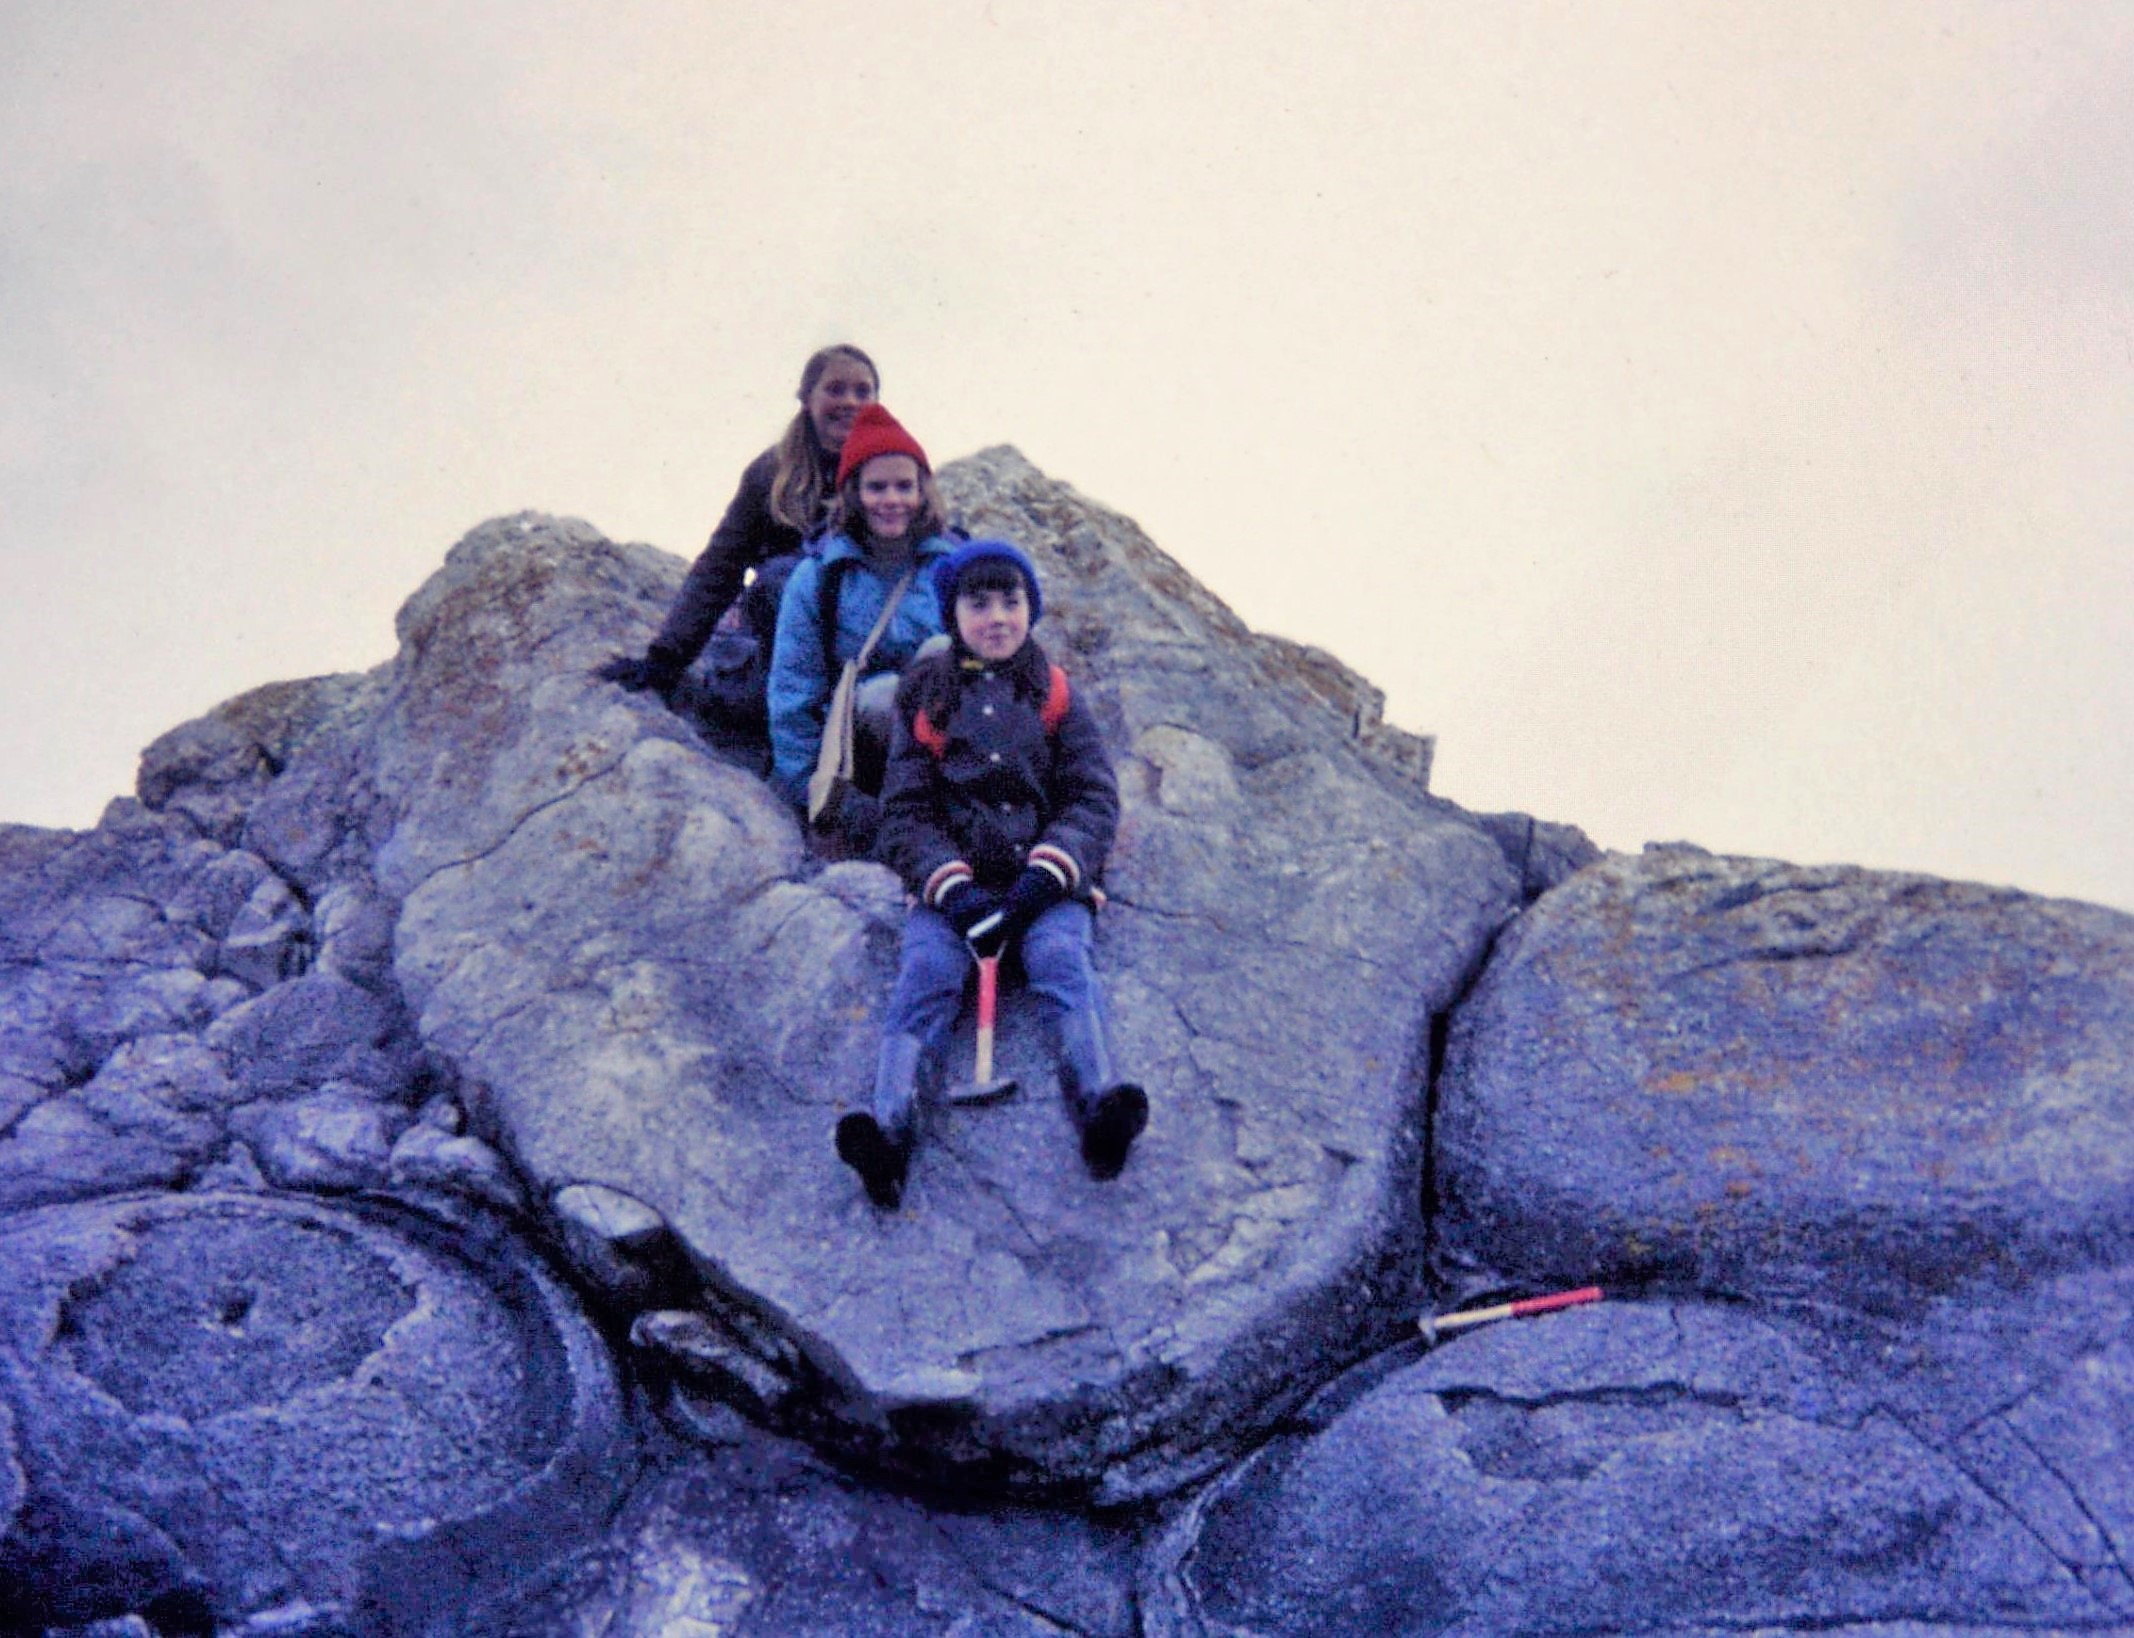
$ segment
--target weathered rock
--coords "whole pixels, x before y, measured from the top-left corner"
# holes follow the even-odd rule
[[[254,1615],[309,1610],[319,1619],[295,1630],[450,1631],[469,1600],[536,1571],[598,1529],[628,1461],[608,1359],[565,1295],[530,1259],[497,1251],[463,1228],[448,1241],[406,1213],[383,1217],[262,1196],[169,1196],[57,1208],[0,1221],[0,1388],[15,1423],[22,1501],[0,1544],[0,1623],[12,1631],[165,1610],[229,1630]]]
[[[368,722],[375,682],[362,676],[340,675],[274,683],[245,693],[158,738],[142,755],[136,779],[138,799],[151,810],[184,819],[204,837],[228,847],[243,844],[309,886],[324,878],[320,867],[344,837],[364,834],[371,794],[355,775],[351,759]]]
[[[654,1209],[623,1191],[597,1184],[571,1184],[554,1191],[548,1207],[572,1266],[613,1300],[638,1305],[650,1300],[655,1289],[671,1274],[679,1251],[665,1222]]]
[[[113,1050],[86,1084],[57,1094],[27,1081],[13,1081],[12,1108],[0,1125],[0,1210],[12,1210],[134,1188],[162,1186],[184,1181],[220,1148],[223,1130],[220,1115],[231,1099],[231,1086],[218,1057],[187,1035],[144,1035]]]
[[[312,1093],[284,1101],[248,1104],[234,1111],[230,1129],[252,1147],[267,1178],[278,1188],[334,1192],[383,1187],[388,1180],[395,1142],[413,1117],[403,1108],[382,1101],[374,1091],[350,1083],[332,1082]]]
[[[502,1155],[476,1136],[448,1132],[427,1122],[411,1124],[393,1142],[386,1170],[386,1181],[398,1192],[442,1190],[482,1202],[507,1212],[518,1212],[525,1208],[524,1193]]]
[[[1099,947],[1120,1059],[1150,1089],[1152,1124],[1122,1180],[1098,1186],[1085,1175],[1027,1004],[1011,995],[1002,1058],[1030,1090],[1017,1103],[935,1116],[901,1214],[877,1215],[830,1150],[830,1126],[868,1086],[903,905],[898,883],[872,864],[813,871],[793,817],[754,776],[707,759],[665,711],[588,675],[624,630],[656,618],[672,582],[583,526],[522,517],[476,530],[402,613],[402,649],[377,726],[378,782],[403,817],[377,862],[380,889],[402,903],[396,966],[428,1041],[466,1076],[470,1105],[531,1179],[619,1187],[660,1212],[700,1267],[712,1301],[747,1310],[802,1361],[796,1398],[823,1435],[883,1463],[1014,1487],[1087,1489],[1117,1501],[1163,1492],[1215,1467],[1316,1379],[1385,1335],[1419,1290],[1421,1125],[1430,1018],[1458,992],[1520,892],[1498,844],[1412,778],[1412,762],[1356,740],[1356,705],[1299,673],[1293,645],[1259,642],[1138,534],[1002,451],[944,473],[970,523],[1031,545],[1048,577],[1044,637],[1067,664],[1118,754],[1126,803]]]
[[[697,1451],[669,1453],[663,1472],[635,1494],[605,1541],[480,1612],[464,1638],[510,1638],[533,1633],[781,1638],[791,1634],[835,1634],[842,1638],[909,1638],[924,1633],[970,1638],[1129,1638],[1134,1632],[1132,1535],[1085,1520],[1008,1507],[973,1512],[928,1505],[917,1497],[871,1493],[790,1442],[770,1439],[714,1406],[700,1431]]]
[[[2018,1292],[2054,1271],[2134,1258],[2134,918],[2099,908],[1925,878],[1724,858],[1675,847],[1591,866],[1539,902],[1506,936],[1453,1026],[1440,1092],[1438,1153],[1441,1243],[1450,1266],[1470,1265],[1541,1285],[1658,1281],[1668,1288],[1911,1312],[1925,1296],[1972,1284]]]
[[[392,975],[392,949],[397,910],[366,883],[340,883],[319,896],[314,913],[318,948],[315,965],[318,972],[334,975],[363,988],[395,993]]]
[[[1602,851],[1577,826],[1540,820],[1528,815],[1508,812],[1475,815],[1476,821],[1496,840],[1520,880],[1522,900],[1530,902],[1602,857]]]
[[[1834,1363],[1817,1333],[1726,1309],[1618,1304],[1471,1333],[1330,1403],[1211,1488],[1169,1532],[1142,1587],[1148,1632],[1170,1638],[1198,1635],[1792,1631],[2127,1630],[2134,1613],[2127,1547],[2134,1533],[2124,1461],[2125,1357],[2134,1340],[2134,1281],[2124,1275],[2061,1289],[2040,1320],[2075,1299],[2088,1307],[2085,1344],[2063,1333],[2033,1348],[2011,1331],[2001,1339],[2035,1371],[2029,1389],[1965,1429],[1925,1414],[1942,1373]]]
[[[217,970],[261,990],[300,975],[308,962],[311,943],[310,917],[282,878],[269,876],[258,885],[234,919],[216,954]]]
[[[655,628],[681,565],[573,523],[524,515],[477,529],[402,611],[400,656],[374,673],[259,689],[158,740],[129,799],[83,835],[0,826],[0,1622],[0,1631],[281,1633],[1132,1633],[1135,1534],[1085,1500],[1178,1506],[1139,1590],[1151,1632],[1799,1630],[1869,1633],[2134,1630],[2134,1306],[2129,917],[1946,883],[1666,852],[1607,859],[1574,827],[1463,812],[1426,791],[1431,744],[1383,724],[1377,692],[1323,652],[1250,632],[1126,524],[998,450],[942,474],[969,524],[1030,545],[1048,577],[1045,640],[1094,709],[1118,761],[1127,806],[1098,941],[1121,1061],[1154,1095],[1153,1124],[1117,1183],[1084,1176],[1029,1000],[1009,992],[1000,1057],[1025,1090],[998,1108],[932,1108],[902,1212],[877,1214],[830,1152],[829,1128],[865,1092],[906,900],[883,869],[821,862],[732,745],[587,673]],[[532,1244],[562,1247],[653,1403],[687,1424],[610,1531],[604,1509],[634,1474],[600,1352]],[[1606,1308],[1465,1336],[1425,1357],[1410,1337],[1428,1266],[1457,1293],[1606,1281]],[[428,1218],[282,1191],[394,1191]]]
[[[396,998],[385,997],[330,974],[315,973],[278,985],[219,1017],[206,1033],[207,1043],[227,1055],[234,1078],[249,1098],[275,1099],[307,1092],[329,1081],[348,1081],[384,1096],[411,1096],[423,1065],[421,1049]]]

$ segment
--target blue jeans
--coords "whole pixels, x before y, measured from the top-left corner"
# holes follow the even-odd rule
[[[886,1023],[888,1035],[907,1034],[919,1038],[931,1053],[952,1030],[976,964],[967,945],[942,914],[920,905],[909,912],[902,937],[899,969]],[[1091,958],[1092,916],[1086,904],[1070,900],[1049,908],[1027,929],[1020,942],[1020,961],[1030,990],[1042,999],[1054,1020],[1071,1013],[1100,1010],[1101,1002]]]

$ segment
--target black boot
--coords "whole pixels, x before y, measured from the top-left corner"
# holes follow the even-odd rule
[[[1062,1015],[1059,1026],[1061,1061],[1072,1113],[1081,1135],[1082,1157],[1091,1175],[1101,1181],[1115,1178],[1123,1168],[1132,1143],[1147,1125],[1148,1099],[1140,1086],[1114,1079],[1101,1020],[1093,1008]]]
[[[924,1046],[915,1036],[885,1036],[879,1052],[872,1113],[854,1112],[843,1116],[836,1129],[836,1148],[841,1159],[859,1174],[873,1204],[887,1211],[898,1208],[914,1142],[917,1081]]]

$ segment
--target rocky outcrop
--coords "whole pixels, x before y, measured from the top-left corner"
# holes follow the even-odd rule
[[[458,1638],[515,1638],[534,1633],[612,1633],[617,1635],[970,1633],[1009,1638],[1130,1638],[1140,1629],[1135,1596],[1136,1531],[1071,1514],[998,1504],[952,1506],[864,1486],[798,1444],[771,1437],[723,1407],[684,1402],[687,1445],[654,1450],[651,1479],[637,1490],[601,1541],[556,1560],[544,1573],[472,1607]]]
[[[1441,1241],[1446,1256],[1531,1281],[1655,1285],[1878,1313],[1903,1313],[1960,1288],[1982,1301],[2068,1270],[2134,1262],[2134,919],[2095,907],[1916,877],[1718,857],[1669,847],[1597,865],[1535,907],[1505,939],[1451,1032],[1437,1123]]]
[[[241,1614],[306,1631],[348,1621],[383,1631],[436,1631],[475,1594],[537,1570],[562,1546],[601,1528],[631,1464],[610,1361],[568,1297],[523,1251],[499,1252],[470,1224],[449,1237],[412,1215],[255,1194],[183,1193],[60,1206],[0,1220],[0,1364],[6,1382],[21,1497],[0,1550],[0,1616],[31,1626],[83,1622],[130,1608],[169,1631],[203,1630]]]
[[[1521,888],[1491,836],[1400,772],[1284,646],[1261,646],[1135,532],[999,453],[950,475],[970,526],[1033,542],[1050,591],[1044,632],[1104,724],[1120,762],[1126,807],[1099,942],[1119,1055],[1147,1086],[1156,1112],[1135,1164],[1115,1187],[1085,1177],[1038,1033],[1018,1016],[1005,1034],[1005,1062],[1030,1091],[998,1109],[936,1109],[903,1212],[875,1213],[826,1142],[837,1114],[866,1091],[905,903],[900,883],[872,863],[813,867],[793,818],[759,780],[678,740],[671,717],[590,678],[624,614],[650,628],[667,586],[589,530],[523,521],[470,535],[402,616],[403,656],[381,717],[379,779],[403,815],[379,857],[380,884],[403,902],[395,965],[426,1041],[477,1088],[468,1097],[539,1189],[607,1185],[655,1210],[702,1276],[711,1313],[789,1420],[877,1464],[1030,1492],[1081,1490],[1111,1502],[1160,1495],[1223,1462],[1309,1383],[1295,1361],[1355,1358],[1421,1290],[1418,1197],[1429,1022],[1461,990]]]
[[[1144,1592],[1149,1632],[1164,1635],[1775,1631],[2125,1631],[2134,1621],[2134,1514],[2123,1482],[2129,1349],[2134,1346],[2134,1283],[2124,1278],[2063,1281],[2035,1307],[2042,1334],[2019,1372],[1994,1370],[1990,1394],[1977,1391],[1976,1327],[1948,1305],[1887,1350],[1836,1350],[1819,1331],[1739,1306],[1608,1304],[1539,1323],[1475,1332],[1411,1362],[1387,1360],[1202,1494],[1150,1556]],[[2072,1304],[2086,1315],[2079,1327],[2053,1323]]]
[[[654,629],[682,566],[569,521],[526,515],[475,529],[401,612],[399,654],[372,674],[273,685],[170,732],[144,754],[139,790],[81,835],[0,827],[0,1628],[30,1632],[1087,1632],[2113,1630],[2134,1626],[2134,1501],[2120,1475],[2134,1423],[2128,1188],[2130,918],[1961,884],[1668,850],[1605,859],[1571,826],[1461,810],[1427,791],[1430,744],[1382,723],[1377,693],[1325,653],[1250,632],[1126,522],[997,450],[942,474],[967,523],[1029,545],[1047,575],[1046,641],[1092,706],[1119,765],[1126,809],[1097,946],[1123,1060],[1152,1093],[1151,1128],[1116,1182],[1083,1172],[1031,1008],[1010,992],[1001,1056],[1024,1090],[1004,1105],[934,1105],[902,1210],[878,1213],[830,1151],[831,1126],[866,1087],[905,901],[884,870],[818,859],[746,754],[589,672]],[[1412,1323],[1424,1308],[1598,1280],[1607,1304],[1427,1344]]]

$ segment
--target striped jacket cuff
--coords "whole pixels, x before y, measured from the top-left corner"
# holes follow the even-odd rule
[[[940,866],[927,878],[920,896],[921,902],[930,908],[939,909],[943,898],[955,887],[975,879],[971,867],[962,859],[953,859]]]
[[[1026,861],[1030,865],[1045,870],[1057,879],[1062,889],[1070,894],[1078,890],[1081,882],[1081,869],[1073,856],[1064,849],[1050,843],[1041,843],[1029,850]]]

